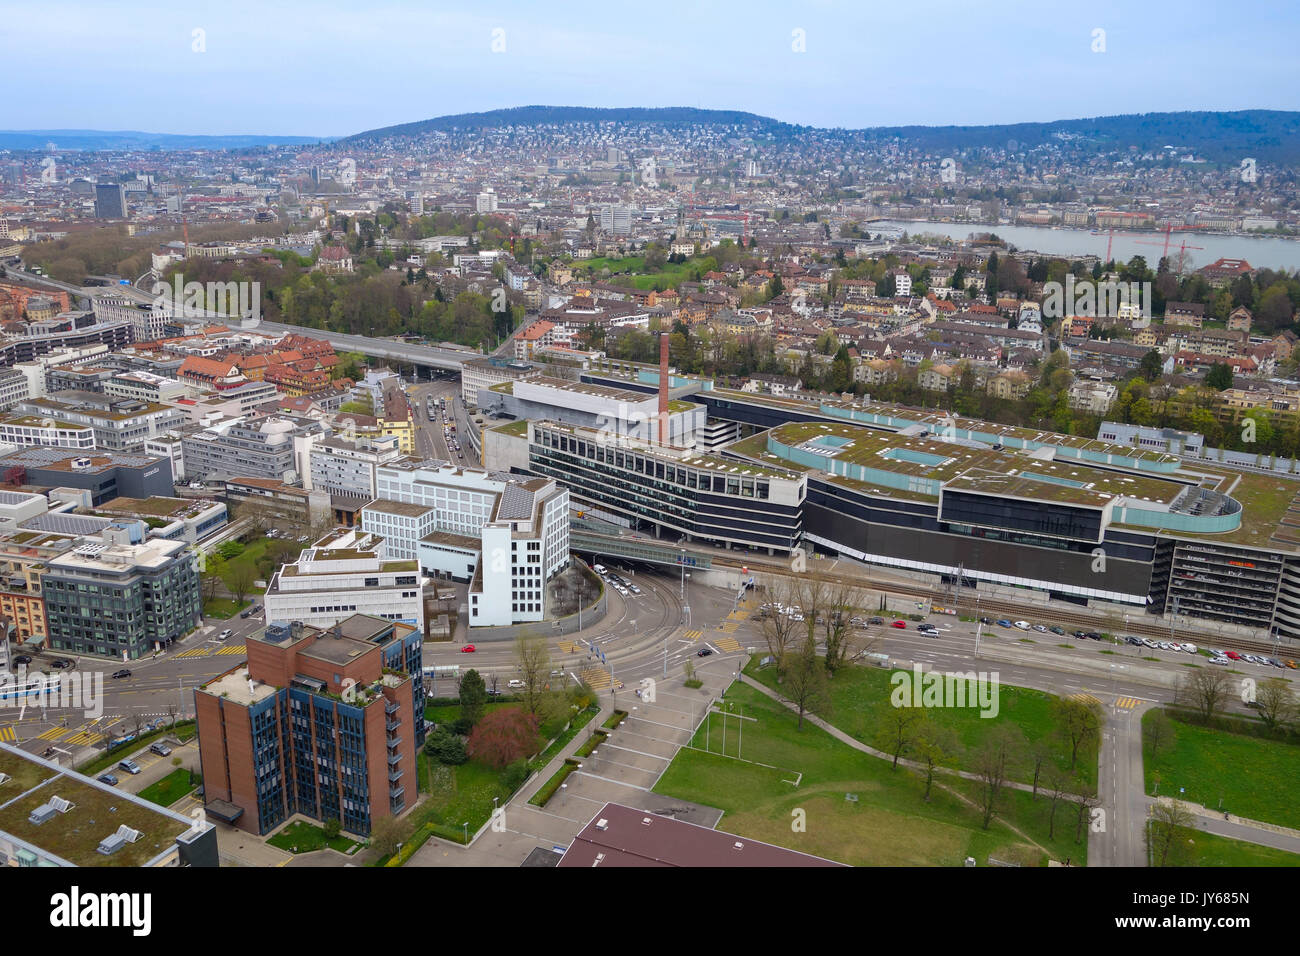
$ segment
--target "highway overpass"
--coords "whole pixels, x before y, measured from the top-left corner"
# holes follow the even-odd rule
[[[274,333],[293,333],[328,341],[338,351],[356,352],[372,358],[382,359],[394,364],[459,373],[465,360],[481,357],[481,353],[471,350],[459,350],[401,343],[386,339],[379,339],[270,322],[262,322],[259,328]]]

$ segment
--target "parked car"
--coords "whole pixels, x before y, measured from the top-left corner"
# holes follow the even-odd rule
[[[996,622],[999,627],[1009,628],[1013,626],[1010,620],[1004,619],[1000,619]]]
[[[1225,657],[1216,657],[1218,656],[1209,658],[1208,663],[1214,665],[1227,666],[1231,662]]]
[[[902,620],[897,620],[892,623],[891,627],[902,629],[906,629],[907,623]]]
[[[103,773],[96,778],[100,781],[111,786],[116,786],[119,781],[117,777],[110,773]]]
[[[1064,629],[1059,626],[1051,626],[1048,630],[1052,633],[1058,635],[1064,636],[1066,632]]]
[[[1126,643],[1135,646],[1143,646],[1143,641],[1137,637],[1131,636],[1127,636],[1125,639]]]
[[[171,755],[172,749],[164,743],[156,742],[150,745],[149,751],[154,754],[159,756],[166,757]]]
[[[883,625],[885,622],[884,618],[879,616],[874,616],[869,619],[868,623],[871,625]]]
[[[118,763],[119,768],[133,775],[139,774],[141,772],[141,768],[133,760],[125,759]]]
[[[123,668],[112,673],[111,678],[116,679],[127,678],[131,676],[132,672],[128,669]]]
[[[55,669],[63,669],[72,667],[73,663],[70,659],[62,658],[53,660],[50,666]]]
[[[1184,642],[1181,647],[1186,653],[1198,654],[1198,646],[1189,642]]]
[[[463,653],[473,653],[477,650],[474,644],[466,644],[459,650]]]
[[[30,664],[33,659],[28,655],[17,655],[12,659],[12,663],[16,666],[21,666]]]
[[[993,619],[986,617],[980,617],[978,622],[985,625],[989,625],[994,623]]]
[[[1078,638],[1085,638],[1087,633],[1080,629],[1076,629],[1072,634],[1073,637]]]
[[[1040,624],[1032,625],[1032,629],[1036,632],[1043,633],[1047,633],[1048,631],[1047,627]]]
[[[524,681],[519,679],[510,679],[507,684],[507,689],[523,689],[526,685]]]
[[[1026,621],[1021,620],[1014,622],[1013,626],[1017,629],[1027,631],[1031,629],[1031,625]]]
[[[1238,661],[1242,659],[1241,655],[1237,652],[1230,650],[1226,652],[1226,657],[1234,661]]]
[[[1092,640],[1099,641],[1101,640],[1101,634],[1098,632],[1085,632],[1085,637]]]
[[[1286,667],[1290,669],[1300,669],[1295,661],[1289,659],[1284,662]]]

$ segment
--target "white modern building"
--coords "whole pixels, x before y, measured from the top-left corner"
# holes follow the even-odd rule
[[[341,436],[317,439],[311,444],[308,479],[304,484],[305,488],[342,496],[371,499],[376,497],[376,474],[378,467],[401,459],[400,437],[395,434],[354,440]]]
[[[354,614],[365,614],[412,625],[422,630],[424,622],[423,598],[417,561],[388,559],[385,554],[384,540],[379,536],[355,528],[329,535],[303,551],[295,563],[285,565],[272,577],[265,595],[266,621],[298,621],[325,629]]]
[[[416,558],[424,574],[470,581],[470,626],[491,626],[542,620],[546,617],[546,585],[569,564],[569,492],[550,479],[522,478],[435,462],[405,462],[378,468],[378,499],[365,507],[360,515],[364,531],[383,536],[393,559]]]

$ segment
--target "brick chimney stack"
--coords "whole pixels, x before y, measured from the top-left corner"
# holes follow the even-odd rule
[[[658,406],[659,428],[659,442],[662,446],[667,444],[668,430],[668,400],[669,334],[665,332],[660,332],[660,356]]]

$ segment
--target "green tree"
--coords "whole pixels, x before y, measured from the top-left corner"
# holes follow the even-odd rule
[[[1150,382],[1156,381],[1160,376],[1163,363],[1163,357],[1157,349],[1151,349],[1143,357],[1140,363],[1139,370],[1143,378]]]
[[[1205,377],[1205,384],[1209,387],[1220,392],[1232,387],[1234,379],[1233,367],[1225,363],[1215,363],[1210,368]]]
[[[477,723],[483,717],[487,698],[486,686],[482,677],[476,669],[469,669],[461,680],[459,690],[460,713],[462,719],[468,721],[471,726]]]

